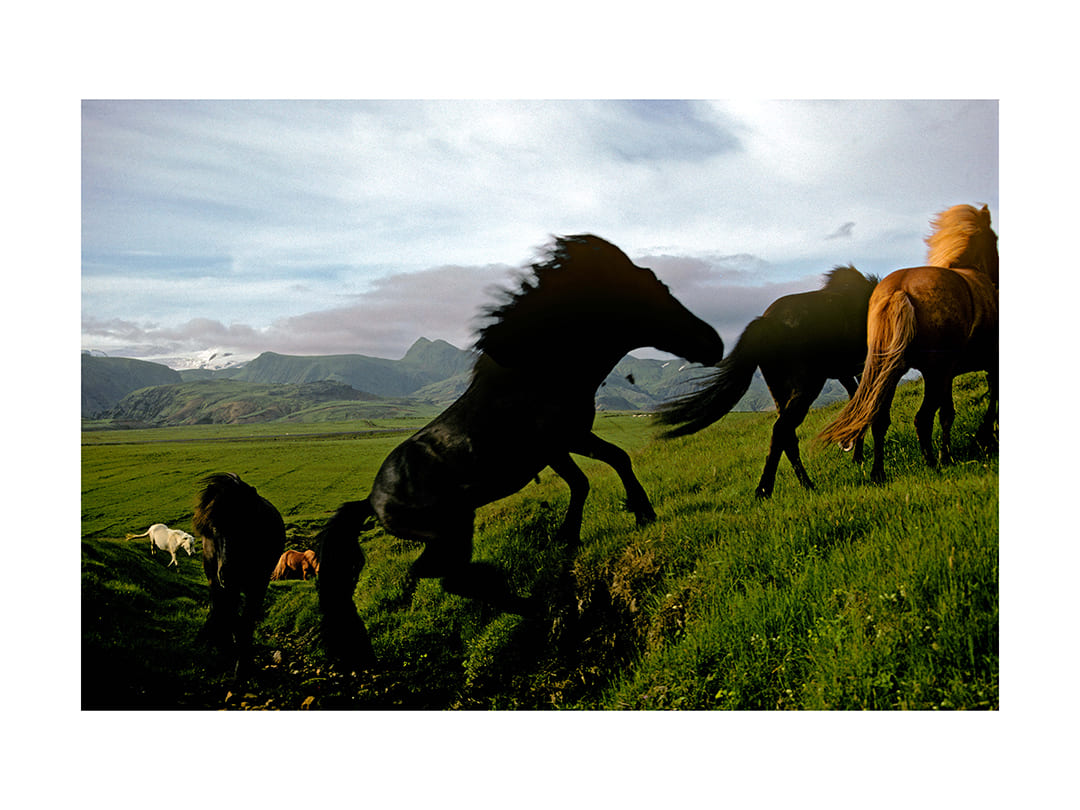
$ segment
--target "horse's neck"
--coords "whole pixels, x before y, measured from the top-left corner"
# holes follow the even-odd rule
[[[616,346],[601,349],[576,345],[552,347],[537,339],[532,351],[510,352],[502,355],[486,352],[481,355],[474,367],[474,375],[481,374],[493,375],[503,373],[534,377],[546,387],[555,386],[576,390],[595,391],[604,381],[618,362],[634,345],[624,350]]]

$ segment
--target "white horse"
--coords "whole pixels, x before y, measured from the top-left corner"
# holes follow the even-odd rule
[[[128,535],[126,539],[132,539],[149,536],[151,545],[151,556],[156,548],[169,552],[171,556],[171,561],[167,566],[178,565],[176,554],[177,548],[183,548],[189,556],[193,553],[193,547],[194,537],[186,532],[169,528],[164,524],[153,524],[144,534]]]

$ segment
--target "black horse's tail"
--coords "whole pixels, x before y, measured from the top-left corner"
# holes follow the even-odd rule
[[[328,652],[334,657],[351,664],[361,665],[372,662],[374,657],[365,627],[356,610],[353,597],[365,559],[357,538],[368,522],[376,517],[369,501],[365,500],[347,503],[341,506],[316,538],[320,567],[317,585],[322,622],[323,640]]]
[[[753,378],[753,373],[775,344],[776,325],[762,317],[752,320],[740,337],[735,347],[704,380],[705,384],[695,392],[663,404],[657,413],[657,418],[662,424],[676,426],[663,433],[663,439],[692,434],[709,426],[731,411],[748,389]]]

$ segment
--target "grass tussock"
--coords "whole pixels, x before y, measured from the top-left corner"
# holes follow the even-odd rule
[[[257,638],[259,669],[243,696],[230,695],[224,672],[194,641],[208,604],[197,556],[170,570],[140,542],[116,540],[158,521],[188,530],[195,479],[215,469],[235,470],[273,501],[287,518],[290,547],[304,548],[337,504],[363,496],[378,464],[400,436],[359,439],[267,436],[232,442],[197,438],[175,444],[90,442],[83,447],[83,626],[84,706],[300,708],[641,709],[996,709],[998,705],[998,459],[968,444],[986,404],[982,374],[957,380],[953,466],[934,470],[922,463],[911,422],[921,397],[921,382],[900,386],[886,449],[887,484],[870,485],[867,472],[834,447],[815,447],[810,440],[840,406],[813,411],[800,431],[804,460],[817,488],[802,491],[784,461],[772,500],[753,498],[772,423],[771,414],[735,413],[697,435],[663,442],[647,418],[599,416],[596,431],[629,451],[660,519],[640,529],[625,510],[619,478],[598,462],[582,461],[592,484],[579,548],[566,548],[553,541],[568,500],[568,489],[549,470],[519,494],[479,510],[473,558],[499,568],[529,607],[515,614],[445,592],[436,580],[409,585],[406,571],[421,549],[376,530],[362,538],[367,562],[354,598],[381,664],[373,672],[339,672],[320,649],[316,591],[312,582],[273,582]]]

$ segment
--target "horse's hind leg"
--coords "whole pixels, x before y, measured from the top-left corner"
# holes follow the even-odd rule
[[[878,398],[877,411],[873,418],[871,426],[873,438],[873,459],[870,476],[873,483],[880,484],[885,482],[884,461],[884,439],[891,422],[890,413],[895,391],[899,378],[887,382]]]
[[[998,400],[998,371],[996,361],[992,368],[987,369],[988,399],[988,406],[983,419],[976,433],[976,443],[988,449],[994,447],[994,425],[997,420]]]
[[[780,459],[785,453],[800,484],[807,489],[813,489],[813,485],[801,461],[796,430],[805,418],[811,404],[824,383],[823,379],[804,384],[797,382],[793,385],[786,384],[782,389],[778,384],[773,394],[779,414],[773,426],[769,450],[764,469],[755,494],[759,498],[767,498],[771,496]]]
[[[784,446],[784,440],[781,434],[787,429],[783,421],[783,411],[781,411],[773,425],[769,447],[764,467],[759,482],[755,491],[755,497],[763,499],[771,496],[775,483],[775,479],[780,460],[783,454]]]
[[[557,534],[557,539],[561,542],[574,546],[580,542],[580,535],[584,506],[590,487],[587,477],[567,454],[565,456],[551,463],[551,467],[568,485],[570,489],[570,500],[564,520]]]
[[[955,418],[955,408],[952,387],[952,378],[950,377],[942,395],[938,416],[941,427],[941,437],[940,460],[942,464],[951,464],[953,460],[951,452],[951,431]]]
[[[940,410],[939,418],[942,429],[941,459],[944,464],[951,461],[949,442],[954,413],[951,394],[952,378],[946,375],[928,375],[924,373],[924,395],[922,403],[916,414],[914,421],[919,444],[926,463],[932,467],[937,465],[937,459],[933,446],[933,423],[935,414]]]
[[[437,535],[425,541],[424,550],[410,568],[410,574],[417,578],[441,578],[457,574],[470,563],[472,556],[472,545],[475,512],[469,511],[458,515],[446,515],[443,524]]]
[[[642,526],[655,521],[657,516],[648,496],[634,473],[629,455],[622,449],[590,433],[588,437],[582,444],[572,447],[571,451],[606,463],[614,469],[621,479],[626,495],[626,509],[634,514],[638,525]]]
[[[858,386],[858,379],[854,376],[842,376],[837,379],[845,389],[849,396],[849,400],[854,397]],[[861,464],[864,456],[864,443],[863,438],[861,435],[855,442],[853,456],[853,462],[856,464]]]
[[[813,394],[809,392],[815,389],[805,389],[798,392],[791,402],[785,415],[786,423],[786,442],[783,447],[799,483],[806,489],[812,490],[814,486],[801,460],[797,430],[804,420],[813,401],[820,389],[819,387]]]
[[[268,575],[266,580],[250,583],[244,595],[244,606],[237,618],[236,627],[236,639],[234,679],[239,681],[247,677],[252,668],[252,657],[254,632],[263,611],[263,605],[269,580]]]
[[[197,636],[219,650],[227,650],[233,647],[233,632],[239,610],[239,602],[237,594],[233,591],[224,589],[215,581],[210,581],[209,585],[210,593],[210,608],[206,621]]]

